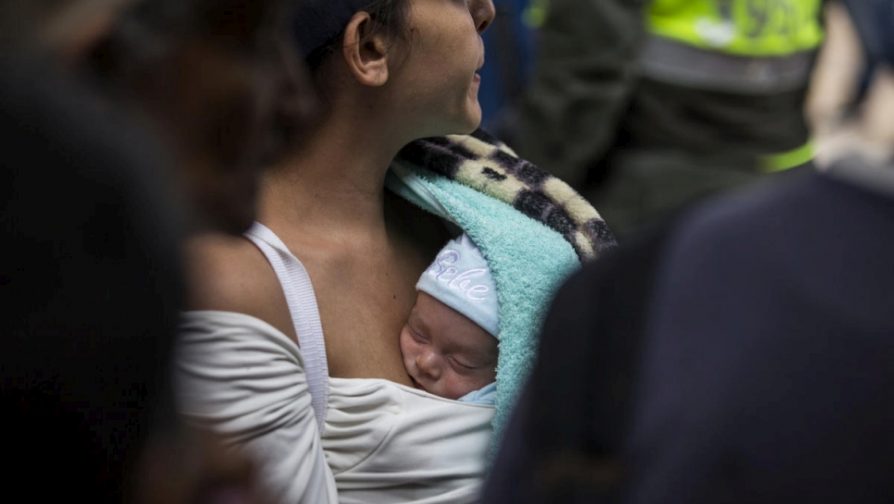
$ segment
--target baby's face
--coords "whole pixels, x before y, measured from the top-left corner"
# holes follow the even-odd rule
[[[494,381],[498,352],[496,339],[472,321],[424,292],[419,292],[416,303],[400,335],[400,344],[405,366],[415,385],[433,394],[451,399],[457,399]]]

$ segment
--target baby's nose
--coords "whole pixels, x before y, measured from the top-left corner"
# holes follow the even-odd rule
[[[430,352],[423,352],[417,356],[416,363],[418,369],[432,379],[438,379],[440,372],[440,367],[438,364],[437,356]]]

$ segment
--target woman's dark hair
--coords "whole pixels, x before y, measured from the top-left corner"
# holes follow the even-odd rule
[[[374,24],[372,30],[365,36],[369,37],[383,33],[391,39],[404,38],[408,32],[409,0],[372,0],[363,10],[369,13]],[[319,47],[311,49],[305,61],[312,74],[315,74],[325,60],[339,49],[344,36],[343,29],[330,38],[326,43]]]
[[[167,64],[172,53],[182,50],[184,43],[193,40],[202,40],[207,44],[252,58],[275,57],[276,18],[284,16],[286,0],[267,0],[256,2],[248,0],[150,0],[137,2],[120,17],[109,36],[91,55],[90,68],[100,81],[115,85],[146,84],[145,80],[154,81]]]

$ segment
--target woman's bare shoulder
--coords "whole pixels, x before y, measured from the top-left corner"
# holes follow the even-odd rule
[[[189,239],[186,251],[186,262],[189,284],[188,309],[193,310],[211,310],[244,313],[261,319],[294,338],[294,331],[283,291],[273,270],[262,253],[246,238],[215,234],[206,234]]]

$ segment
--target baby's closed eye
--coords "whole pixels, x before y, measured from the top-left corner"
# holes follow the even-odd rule
[[[495,363],[491,362],[484,362],[484,359],[474,359],[467,356],[454,355],[450,357],[450,361],[457,367],[464,370],[471,371],[492,368],[494,367]]]
[[[412,326],[407,326],[407,329],[414,340],[419,343],[427,343],[429,340],[428,336],[423,333],[412,328]]]

